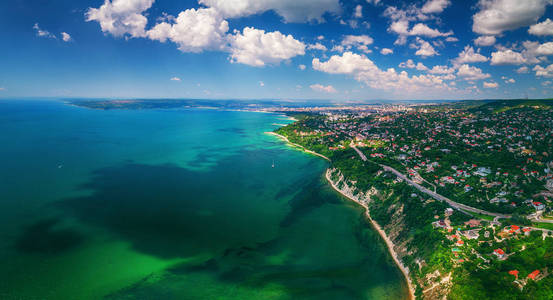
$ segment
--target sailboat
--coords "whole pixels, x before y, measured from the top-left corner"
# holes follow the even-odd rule
[[[275,164],[273,159],[272,168],[276,167],[275,166]]]

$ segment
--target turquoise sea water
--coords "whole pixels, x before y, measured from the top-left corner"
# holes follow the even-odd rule
[[[379,238],[363,217],[361,209],[334,193],[326,184],[322,176],[327,164],[324,160],[290,148],[276,138],[263,133],[291,121],[282,115],[244,112],[205,110],[137,110],[97,111],[66,105],[60,102],[1,100],[0,109],[0,299],[401,299],[406,297],[406,285]]]

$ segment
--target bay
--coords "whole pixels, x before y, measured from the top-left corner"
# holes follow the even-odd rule
[[[406,285],[378,236],[364,218],[362,210],[330,189],[322,177],[328,163],[320,158],[292,149],[273,136],[263,133],[291,120],[282,115],[262,113],[197,109],[167,110],[91,110],[68,105],[60,101],[1,100],[0,105],[0,262],[0,298],[6,299],[406,299]]]

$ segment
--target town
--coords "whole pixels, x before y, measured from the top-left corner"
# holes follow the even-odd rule
[[[550,101],[535,101],[522,100],[507,102],[502,101],[482,103],[464,102],[436,105],[410,105],[364,109],[289,109],[286,113],[295,117],[298,121],[275,131],[291,142],[329,158],[331,163],[333,182],[369,209],[371,218],[378,222],[395,245],[395,251],[409,270],[418,297],[432,299],[444,294],[452,299],[461,298],[544,299],[553,297],[553,276],[549,276],[553,266],[553,156],[553,112]]]

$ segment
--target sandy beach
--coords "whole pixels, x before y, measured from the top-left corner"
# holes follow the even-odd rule
[[[302,146],[298,144],[290,142],[287,137],[284,136],[276,133],[274,132],[266,132],[264,133],[274,135],[282,139],[288,143],[289,144],[296,147],[300,148],[305,152],[321,157],[327,160],[328,161],[330,161],[331,160],[327,157],[323,155],[313,151],[309,150]]]

